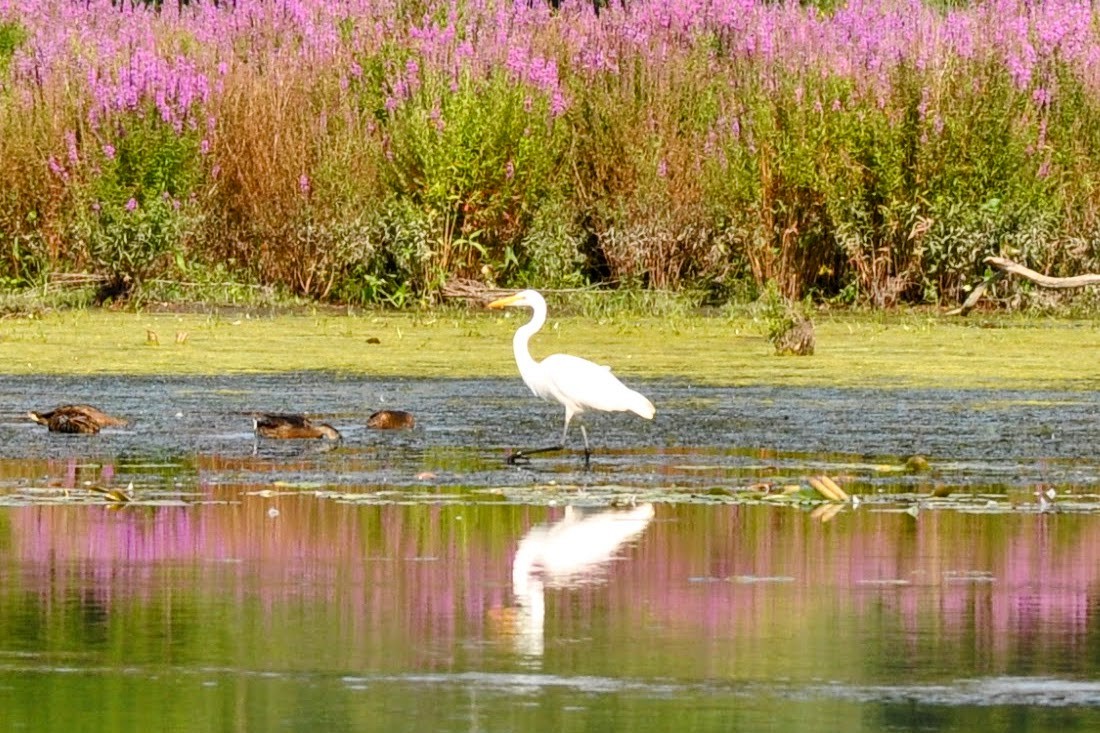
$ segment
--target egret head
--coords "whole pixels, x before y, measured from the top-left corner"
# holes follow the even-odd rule
[[[545,308],[545,302],[541,295],[533,290],[525,290],[515,294],[498,299],[488,304],[488,308],[495,309],[499,309],[507,307],[527,307],[536,308],[540,302]]]

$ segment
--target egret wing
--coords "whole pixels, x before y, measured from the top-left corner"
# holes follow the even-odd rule
[[[647,418],[652,416],[652,404],[643,396],[626,386],[611,372],[610,368],[579,357],[565,354],[555,354],[544,359],[540,365],[548,386],[555,397],[565,404],[572,404],[577,412],[589,410],[604,411],[632,411]]]

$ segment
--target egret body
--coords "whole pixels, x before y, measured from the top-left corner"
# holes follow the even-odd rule
[[[494,301],[487,307],[495,309],[507,307],[529,307],[534,313],[529,322],[517,329],[513,339],[514,356],[522,378],[533,394],[547,401],[556,401],[565,408],[565,420],[561,445],[514,455],[512,460],[534,452],[561,449],[565,445],[570,424],[574,417],[588,411],[607,412],[632,412],[646,419],[653,419],[656,410],[651,401],[638,392],[627,387],[611,373],[610,368],[570,354],[553,354],[538,362],[530,355],[529,339],[541,329],[546,320],[547,308],[545,300],[536,290],[526,290]],[[581,427],[585,448],[585,460],[587,464],[590,454],[586,430],[582,423]]]

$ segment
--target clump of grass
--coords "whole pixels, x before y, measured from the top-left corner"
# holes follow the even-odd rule
[[[814,353],[816,340],[813,322],[807,313],[809,307],[807,302],[792,301],[781,294],[777,285],[773,282],[769,282],[758,300],[759,315],[766,338],[772,343],[777,355],[810,355]]]

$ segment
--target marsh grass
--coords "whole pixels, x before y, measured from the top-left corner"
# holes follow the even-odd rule
[[[1100,384],[1093,357],[1100,347],[1100,328],[1094,322],[983,316],[969,321],[948,321],[929,313],[906,311],[888,315],[816,314],[816,355],[798,360],[776,357],[757,323],[747,316],[661,317],[623,312],[600,319],[551,313],[546,326],[531,342],[537,358],[556,352],[572,353],[613,366],[617,374],[634,379],[672,379],[733,386],[755,385],[908,388],[1096,389]],[[0,345],[9,356],[2,371],[9,374],[209,374],[317,370],[392,377],[517,377],[511,350],[511,333],[527,319],[519,312],[502,316],[475,309],[453,309],[412,314],[371,311],[339,316],[326,309],[261,317],[239,309],[221,314],[126,313],[97,310],[46,313],[36,318],[8,319],[0,323]],[[148,343],[148,331],[159,334],[159,346]],[[175,343],[176,332],[188,334],[185,343]]]

